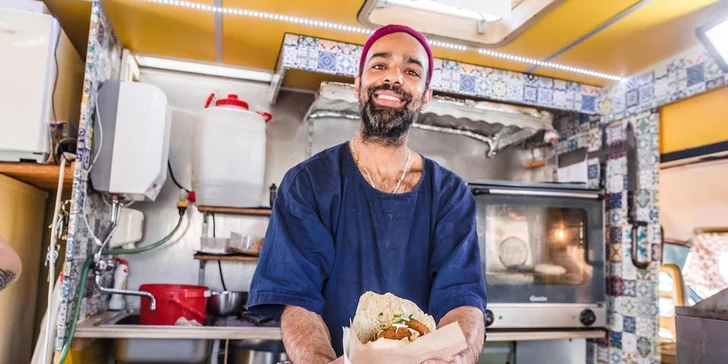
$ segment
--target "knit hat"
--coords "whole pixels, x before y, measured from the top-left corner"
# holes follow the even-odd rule
[[[433,72],[433,57],[431,49],[424,35],[410,27],[402,25],[391,24],[378,28],[370,37],[365,44],[362,51],[360,62],[360,72],[363,69],[367,54],[372,45],[381,38],[387,35],[395,33],[406,33],[415,38],[424,48],[428,56],[427,79],[428,85],[431,80]]]

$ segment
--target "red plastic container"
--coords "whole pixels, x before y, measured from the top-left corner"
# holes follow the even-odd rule
[[[141,299],[140,316],[140,324],[145,325],[174,325],[180,317],[196,321],[204,326],[207,318],[205,311],[209,294],[208,288],[203,286],[187,285],[157,284],[145,284],[140,286],[139,290],[151,293],[156,298],[156,310],[150,310],[150,299],[143,297]]]

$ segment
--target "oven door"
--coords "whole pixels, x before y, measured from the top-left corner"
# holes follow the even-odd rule
[[[473,192],[478,204],[478,232],[488,295],[488,306],[496,307],[502,304],[556,304],[601,305],[605,300],[605,267],[603,212],[603,199],[598,191],[590,190],[579,191],[537,190],[510,188],[474,188]]]

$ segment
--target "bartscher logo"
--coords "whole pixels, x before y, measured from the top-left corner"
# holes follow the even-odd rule
[[[530,301],[533,302],[547,302],[548,300],[548,298],[544,296],[532,296],[534,295],[530,296]]]

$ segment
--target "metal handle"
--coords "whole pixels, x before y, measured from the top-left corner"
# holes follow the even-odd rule
[[[191,313],[202,321],[201,324],[205,322],[207,318],[207,315],[198,311],[196,308],[185,302],[181,300],[177,297],[172,297],[172,301]]]
[[[559,191],[545,191],[533,190],[511,189],[504,189],[492,188],[482,189],[484,188],[477,189],[477,188],[472,191],[474,195],[486,194],[505,195],[535,196],[546,197],[559,197],[576,198],[599,199],[601,195],[598,193],[579,192]]]
[[[643,262],[639,262],[638,252],[638,248],[637,244],[638,240],[637,234],[638,234],[639,227],[647,227],[648,223],[644,221],[634,221],[632,223],[631,250],[632,248],[631,255],[631,259],[634,266],[640,269],[647,269],[649,265],[649,261]]]

